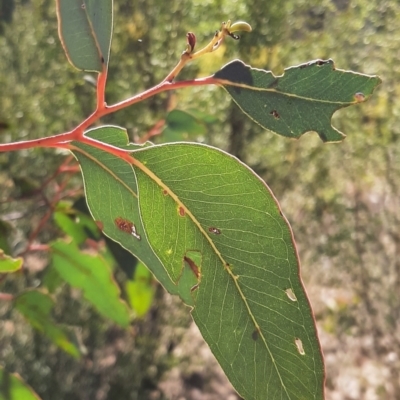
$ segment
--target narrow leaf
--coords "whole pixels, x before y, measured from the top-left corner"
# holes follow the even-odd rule
[[[11,373],[7,372],[4,368],[0,366],[0,400],[40,400],[39,397],[29,385],[25,383],[19,375],[15,373]]]
[[[176,284],[170,277],[158,258],[154,253],[147,240],[139,213],[136,181],[132,166],[115,156],[78,142],[74,142],[75,148],[73,152],[81,166],[84,182],[87,201],[92,216],[102,227],[103,233],[116,241],[133,254],[147,266],[169,293],[180,295],[186,304],[190,304],[194,301],[187,288]],[[87,132],[86,135],[115,146],[126,149],[131,151],[142,147],[135,145],[128,145],[128,136],[124,129],[116,127],[102,127]],[[132,234],[132,227],[130,223],[134,225],[136,234],[140,235],[140,240]]]
[[[15,259],[5,254],[4,253],[2,249],[0,247],[0,273],[8,273],[17,271],[21,268],[23,263],[23,259],[21,258],[17,258]]]
[[[77,69],[101,72],[108,64],[112,33],[113,15],[113,4],[112,0],[57,0],[57,14],[58,18],[59,34],[63,47],[68,59]]]
[[[78,349],[71,341],[64,330],[57,326],[52,320],[50,314],[54,304],[50,296],[38,290],[33,290],[22,293],[15,300],[15,307],[30,323],[33,327],[43,333],[48,337],[59,347],[76,358],[80,357],[80,353]]]
[[[298,138],[307,131],[315,131],[324,142],[334,142],[343,140],[345,136],[331,125],[331,119],[334,112],[342,108],[367,100],[375,88],[381,81],[379,77],[367,75],[336,69],[332,60],[316,60],[294,67],[287,68],[282,76],[276,76],[270,71],[252,68],[237,59],[224,67],[214,75],[246,115],[263,127],[281,135],[292,138]]]
[[[192,315],[202,334],[235,388],[244,399],[323,399],[324,368],[311,309],[299,276],[299,266],[291,230],[268,187],[248,168],[236,159],[221,151],[203,145],[187,144],[172,144],[145,148],[134,152],[141,215],[148,240],[173,280],[178,283],[184,276],[185,266],[189,266],[196,283],[190,290],[194,301]]]
[[[111,268],[100,255],[94,256],[81,252],[74,242],[68,243],[62,241],[58,241],[51,244],[53,266],[64,280],[72,286],[82,290],[86,299],[92,303],[101,314],[124,327],[128,327],[130,318],[127,306],[120,298],[120,290],[113,277]]]

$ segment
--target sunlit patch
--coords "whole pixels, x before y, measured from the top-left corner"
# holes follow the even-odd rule
[[[114,221],[118,229],[133,236],[138,240],[141,240],[141,237],[137,231],[134,223],[121,217],[117,217]]]
[[[301,339],[297,338],[295,338],[295,343],[298,351],[300,355],[305,355],[305,353]]]
[[[173,252],[173,250],[172,249],[168,249],[166,252],[167,255],[171,255]]]
[[[222,233],[221,232],[218,228],[214,227],[210,227],[208,228],[209,232],[210,232],[218,235]]]
[[[285,290],[285,292],[288,298],[292,301],[297,301],[297,298],[294,293],[292,289],[290,288],[289,288]]]

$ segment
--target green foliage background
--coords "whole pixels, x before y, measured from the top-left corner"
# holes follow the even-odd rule
[[[199,45],[206,43],[222,21],[243,19],[251,23],[253,30],[238,42],[228,41],[221,50],[192,64],[182,72],[181,79],[212,74],[230,59],[239,58],[255,67],[270,69],[277,75],[286,67],[317,58],[333,58],[338,68],[380,75],[384,82],[369,102],[337,113],[334,124],[349,136],[339,145],[323,145],[315,133],[307,134],[297,141],[291,141],[262,130],[241,114],[222,89],[210,87],[189,88],[173,94],[164,94],[105,118],[104,122],[126,126],[131,138],[143,135],[175,104],[181,109],[195,108],[218,118],[198,140],[230,151],[256,170],[273,190],[293,228],[300,252],[303,278],[315,311],[326,357],[328,398],[343,389],[342,368],[357,382],[355,392],[349,392],[350,398],[367,398],[371,389],[380,399],[395,399],[400,390],[398,377],[400,345],[400,299],[398,293],[400,282],[400,236],[398,232],[400,217],[399,131],[400,105],[398,100],[399,38],[396,21],[400,6],[396,1],[335,0],[307,1],[250,0],[239,2],[221,0],[197,1],[115,0],[115,27],[107,92],[108,103],[115,102],[158,83],[175,64],[185,45],[185,32],[195,31]],[[65,287],[57,295],[56,319],[73,326],[83,326],[81,337],[89,352],[85,361],[76,361],[49,345],[46,339],[31,330],[7,304],[0,304],[0,362],[17,371],[45,400],[57,392],[60,398],[93,398],[101,392],[104,399],[118,398],[144,399],[156,387],[163,373],[173,362],[169,351],[180,337],[174,333],[167,337],[162,333],[171,312],[179,314],[177,325],[187,325],[189,320],[185,310],[169,309],[159,293],[154,313],[136,325],[137,339],[101,319],[76,293]],[[0,49],[0,123],[7,127],[0,132],[2,142],[45,136],[72,128],[92,111],[95,91],[90,76],[74,71],[67,62],[58,39],[54,0],[14,0],[12,18],[6,12],[1,22]],[[47,208],[37,201],[5,201],[22,193],[21,178],[36,186],[53,172],[65,156],[63,152],[35,149],[34,151],[0,154],[0,217],[13,225],[9,244],[16,253]],[[9,277],[1,285],[1,291],[12,292],[38,283],[43,277],[31,269],[29,258],[23,276]],[[372,384],[363,371],[368,367],[385,371],[385,377]],[[99,354],[108,352],[117,356],[112,369],[101,364]],[[59,233],[50,226],[39,237],[45,243]],[[77,175],[69,184],[74,188],[82,185]],[[351,351],[350,362],[344,355]],[[36,257],[31,266],[39,263]]]

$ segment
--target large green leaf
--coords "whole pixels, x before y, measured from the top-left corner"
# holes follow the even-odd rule
[[[51,244],[52,256],[52,264],[61,277],[72,286],[77,288],[82,289],[85,298],[93,304],[100,313],[124,327],[128,326],[130,319],[128,307],[120,298],[120,290],[117,284],[113,278],[111,266],[99,255],[94,256],[81,252],[74,242],[68,243],[62,241],[58,241]]]
[[[112,33],[113,15],[113,4],[112,0],[57,0],[57,12],[60,38],[67,56],[72,65],[79,69],[83,70],[103,72],[103,65],[107,66],[108,64]]]
[[[80,352],[73,342],[68,337],[67,332],[55,324],[51,318],[51,312],[54,305],[52,298],[48,295],[38,290],[30,290],[23,293],[16,297],[15,302],[15,307],[30,323],[33,327],[48,336],[55,344],[68,353],[75,357],[80,357]]]
[[[261,70],[252,68],[239,60],[235,60],[225,66],[214,75],[228,92],[244,113],[263,127],[281,135],[292,138],[297,138],[309,131],[316,131],[324,142],[334,142],[343,140],[345,136],[331,125],[331,119],[334,112],[340,109],[366,100],[381,81],[379,77],[360,74],[336,69],[332,60],[317,60],[294,67],[287,68],[282,76],[276,76],[270,71]]]
[[[8,373],[4,368],[0,366],[0,400],[40,400],[39,396],[34,392],[34,390],[25,383],[18,374],[12,373]]]
[[[299,267],[291,231],[273,196],[263,181],[236,159],[221,151],[203,145],[185,144],[139,147],[126,145],[126,133],[116,128],[108,127],[89,132],[92,137],[132,151],[134,167],[110,154],[76,143],[74,152],[82,165],[89,205],[95,218],[103,222],[105,234],[119,241],[142,260],[172,293],[179,293],[186,303],[193,307],[192,314],[204,337],[234,386],[245,399],[322,399],[324,374],[323,363],[312,313],[299,276]],[[114,221],[119,217],[127,223],[135,223],[135,235],[140,234],[140,241],[127,228],[120,229]]]
[[[180,295],[186,304],[193,304],[193,299],[189,292],[191,282],[182,281],[179,286],[173,282],[158,258],[154,253],[147,240],[139,213],[136,180],[133,171],[133,167],[117,157],[89,146],[74,141],[75,148],[74,153],[80,163],[84,180],[86,196],[89,208],[94,218],[102,228],[104,234],[121,244],[125,248],[130,251],[148,267],[168,292]],[[119,147],[131,150],[141,147],[136,145],[128,145],[128,138],[125,130],[121,128],[108,126],[91,130],[86,135]],[[128,231],[124,230],[119,226],[124,222],[129,225],[134,224],[135,230],[140,236],[140,240]]]
[[[299,276],[299,267],[291,230],[268,187],[248,168],[236,159],[221,151],[203,145],[187,144],[173,144],[150,147],[134,153],[141,214],[147,238],[171,277],[177,282],[181,279],[184,261],[189,261],[199,284],[191,290],[195,301],[192,314],[202,334],[237,391],[246,399],[323,399],[324,368],[312,312]],[[197,260],[193,260],[194,253],[198,254]]]

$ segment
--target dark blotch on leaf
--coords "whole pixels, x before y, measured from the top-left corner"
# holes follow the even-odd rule
[[[250,67],[239,60],[236,60],[229,63],[216,73],[214,74],[214,78],[226,80],[236,83],[246,84],[252,86],[253,84],[253,79]]]
[[[320,135],[321,140],[325,142],[328,141],[327,137],[324,132],[318,132],[319,137]]]
[[[275,110],[273,110],[269,113],[276,119],[279,119],[280,117],[279,113]]]
[[[252,339],[255,341],[257,340],[259,335],[259,331],[258,330],[254,330],[256,331],[253,331],[252,335]]]
[[[209,229],[209,233],[210,232],[218,235],[222,233],[221,232],[218,228],[213,227],[209,227],[208,231]]]
[[[200,278],[200,270],[198,266],[197,266],[193,260],[186,256],[183,256],[184,260],[189,266],[193,272],[195,274],[196,278]]]
[[[181,206],[179,206],[179,210],[178,208],[179,214],[182,218],[183,217],[185,216],[185,209]]]

